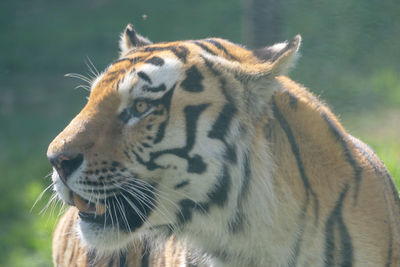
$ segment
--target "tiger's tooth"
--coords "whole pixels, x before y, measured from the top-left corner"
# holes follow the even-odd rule
[[[101,204],[96,204],[96,214],[99,215],[103,215],[105,213],[106,209],[105,205]]]
[[[87,212],[89,210],[90,206],[87,202],[78,195],[77,194],[73,194],[73,200],[76,207],[77,207],[79,211],[83,212]]]

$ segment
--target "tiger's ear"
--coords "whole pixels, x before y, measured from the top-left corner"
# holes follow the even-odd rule
[[[256,69],[254,73],[250,75],[246,85],[248,90],[246,90],[248,95],[243,99],[247,99],[247,105],[249,109],[253,114],[255,118],[257,118],[269,110],[268,105],[270,99],[276,90],[279,90],[280,86],[274,77],[287,74],[288,70],[294,65],[298,57],[297,53],[301,42],[301,38],[298,34],[289,42],[280,43],[267,47],[253,51],[253,53],[258,59],[261,62],[255,66]]]
[[[298,52],[301,42],[301,35],[296,35],[292,40],[281,43],[274,44],[274,45],[254,50],[253,53],[261,62],[268,63],[270,64],[270,72],[274,76],[283,75],[287,74],[288,70],[295,64],[298,57]]]
[[[119,44],[120,50],[120,55],[121,57],[125,55],[130,51],[133,49],[144,46],[152,44],[152,42],[146,38],[136,33],[136,32],[132,24],[128,24],[125,29],[121,36]]]

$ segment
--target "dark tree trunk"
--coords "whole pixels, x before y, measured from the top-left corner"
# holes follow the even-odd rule
[[[281,0],[243,0],[244,12],[244,35],[245,39],[244,42],[251,48],[260,48],[280,41],[281,37],[282,19],[282,5]]]

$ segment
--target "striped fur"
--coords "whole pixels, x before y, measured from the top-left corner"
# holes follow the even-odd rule
[[[295,61],[301,38],[297,36],[293,40],[255,51],[251,51],[222,39],[211,39],[152,44],[128,26],[121,38],[121,57],[93,82],[90,98],[85,108],[50,145],[47,155],[55,168],[53,175],[56,190],[62,200],[81,209],[70,208],[61,220],[54,234],[53,249],[55,266],[185,266],[400,266],[400,209],[398,193],[386,168],[369,147],[350,135],[327,107],[305,88],[283,76]]]
[[[137,242],[132,245],[131,249],[111,255],[98,255],[95,250],[89,250],[85,244],[81,241],[78,235],[77,228],[78,210],[70,207],[60,220],[54,233],[53,238],[53,262],[56,267],[122,267],[148,267],[155,266],[159,267],[188,266],[200,266],[198,262],[196,252],[190,251],[187,246],[171,238],[167,240],[156,249],[146,245],[146,241]]]

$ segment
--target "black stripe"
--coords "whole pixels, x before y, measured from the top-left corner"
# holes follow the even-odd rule
[[[187,59],[187,55],[189,54],[189,50],[186,47],[182,46],[167,46],[163,47],[155,46],[149,46],[141,49],[135,50],[135,52],[139,52],[141,51],[145,52],[164,51],[170,51],[175,54],[175,56],[179,59],[184,63],[186,63]]]
[[[123,62],[127,61],[132,62],[134,61],[134,58],[123,58],[116,60],[111,63],[111,65],[113,65]]]
[[[333,210],[327,220],[325,230],[326,241],[325,242],[325,266],[332,266],[336,265],[340,266],[352,266],[353,262],[353,248],[351,238],[345,225],[343,221],[342,214],[342,210],[343,202],[349,188],[349,184],[346,184],[343,189],[339,197]],[[339,231],[340,245],[335,238],[335,225]],[[334,258],[338,255],[340,255],[340,259]],[[341,264],[339,265],[339,259]],[[337,247],[338,244],[340,247]]]
[[[204,60],[205,64],[212,73],[213,74],[216,76],[222,76],[220,71],[216,68],[214,63],[203,56],[201,54],[202,59]],[[243,84],[243,81],[247,82],[247,80],[244,80],[242,76],[236,72],[234,72],[227,70],[232,76],[229,77],[230,81],[231,80],[234,78],[238,83]],[[221,66],[220,68],[222,68]]]
[[[177,219],[179,225],[182,226],[191,221],[192,217],[192,212],[196,204],[193,200],[188,199],[184,199],[179,202],[179,204],[180,210],[178,211],[176,215]]]
[[[146,148],[148,148],[153,147],[149,144],[144,142],[141,142],[141,145]]]
[[[129,121],[132,115],[131,112],[131,107],[127,108],[126,108],[119,114],[118,119],[119,119],[125,124]]]
[[[243,169],[244,169],[244,173],[242,181],[242,183],[239,196],[240,198],[239,203],[242,203],[242,200],[247,197],[247,196],[249,189],[249,183],[251,175],[250,158],[248,154],[245,154],[244,164]]]
[[[234,104],[233,100],[229,94],[227,89],[226,80],[220,76],[219,81],[222,92],[227,101],[227,102],[223,107],[212,127],[212,128],[208,134],[208,137],[218,139],[222,141],[227,145],[225,139],[226,134],[229,130],[230,124],[237,112],[237,108]],[[207,66],[213,74],[219,76],[220,73],[213,66],[213,64],[206,59],[204,59]]]
[[[155,56],[145,61],[145,63],[147,63],[157,66],[163,66],[165,62],[164,61],[162,58]]]
[[[209,60],[203,56],[201,56],[205,63],[205,64],[209,70],[212,74],[218,77],[219,76],[221,76],[221,72],[214,67],[214,63],[213,63]]]
[[[173,47],[171,48],[173,53],[180,59],[181,59],[183,63],[186,63],[187,59],[187,55],[189,54],[189,50],[185,47],[183,46],[179,46],[177,47]]]
[[[396,203],[399,208],[399,196],[396,188],[393,182],[392,178],[384,165],[378,158],[372,149],[368,146],[356,138],[350,136],[351,140],[354,145],[358,150],[365,158],[373,168],[377,177],[381,177],[386,187],[389,185],[392,191]],[[390,222],[390,217],[385,222],[388,227],[388,243],[389,241],[386,262],[385,266],[387,267],[391,266],[392,262],[393,250],[393,231],[392,226]],[[385,199],[389,206],[388,201],[385,194]],[[383,219],[385,218],[380,218]]]
[[[353,174],[355,182],[354,199],[354,205],[357,205],[358,195],[362,176],[361,176],[363,168],[361,167],[353,156],[348,146],[348,138],[345,133],[342,132],[335,122],[331,119],[329,115],[325,113],[321,113],[324,119],[328,125],[330,129],[330,130],[336,138],[340,143],[344,152],[344,155],[348,163],[350,164],[354,171],[354,174]]]
[[[186,106],[184,109],[185,118],[186,124],[186,146],[185,150],[191,150],[195,142],[195,138],[197,127],[197,122],[199,118],[201,113],[211,104],[207,103],[206,104],[202,104],[195,106]]]
[[[199,70],[194,66],[193,66],[186,70],[186,78],[182,81],[181,86],[182,86],[184,90],[191,92],[202,92],[204,88],[202,84],[203,76]]]
[[[141,263],[140,264],[141,267],[149,267],[150,265],[150,253],[147,242],[145,239],[141,239],[143,240],[142,247]]]
[[[297,261],[300,254],[300,250],[302,246],[304,235],[306,224],[306,214],[309,201],[309,194],[306,194],[306,199],[302,206],[301,211],[299,217],[298,229],[296,238],[292,247],[293,255],[293,259],[288,266],[293,267],[297,266]]]
[[[136,151],[132,150],[132,152],[135,156],[138,163],[144,165],[145,165],[148,170],[161,169],[165,168],[155,163],[154,160],[144,161]]]
[[[390,267],[393,262],[392,263],[393,249],[393,232],[391,224],[388,221],[388,228],[389,232],[388,237],[389,238],[388,251],[385,267]]]
[[[215,204],[218,206],[222,207],[226,204],[231,186],[231,179],[229,171],[227,166],[225,165],[224,165],[222,170],[222,174],[218,176],[217,182],[214,186],[213,190],[207,193],[208,197],[211,203]]]
[[[295,157],[298,169],[306,192],[305,196],[306,198],[303,204],[299,217],[299,225],[298,236],[295,241],[293,247],[294,252],[292,264],[291,266],[296,266],[298,256],[300,252],[301,245],[303,241],[303,237],[306,221],[306,216],[307,210],[309,203],[311,193],[314,201],[314,209],[315,219],[314,224],[316,225],[318,221],[319,213],[319,202],[315,193],[311,187],[307,175],[306,175],[298,147],[291,129],[288,123],[278,108],[274,98],[273,97],[272,102],[273,110],[275,118],[277,119],[285,133],[288,141],[291,147],[292,152]]]
[[[132,159],[130,156],[130,155],[127,150],[124,150],[124,154],[128,159],[130,162]]]
[[[218,139],[222,141],[225,141],[225,137],[229,129],[231,122],[237,111],[236,107],[231,103],[226,103],[223,107],[218,117],[212,127],[212,128],[208,134],[208,137]]]
[[[228,224],[228,228],[231,233],[235,234],[243,231],[244,229],[244,221],[245,217],[243,207],[243,203],[246,199],[249,191],[249,183],[251,176],[250,158],[249,158],[248,154],[244,154],[244,160],[242,170],[243,168],[243,173],[240,187],[238,196],[236,202],[237,202],[236,206],[237,206],[235,214]]]
[[[150,78],[145,72],[141,71],[137,72],[137,75],[142,79],[150,84],[152,84],[152,82]]]
[[[205,40],[205,41],[210,43],[214,45],[216,47],[221,50],[231,59],[237,61],[238,59],[230,53],[229,54],[228,49],[225,48],[221,43],[214,39],[209,39]]]
[[[95,250],[87,250],[86,263],[87,266],[94,267],[95,265],[95,261],[96,255]],[[59,263],[58,259],[57,262],[58,263]]]
[[[190,173],[195,173],[200,174],[205,172],[207,167],[207,165],[203,160],[203,158],[199,155],[197,154],[192,157],[188,157],[188,166],[187,171]]]
[[[154,105],[161,104],[162,104],[167,111],[168,116],[166,120],[159,125],[156,136],[153,142],[155,144],[159,143],[163,138],[165,134],[165,130],[168,122],[169,120],[169,113],[171,102],[171,98],[172,100],[173,93],[176,87],[176,84],[174,84],[172,88],[166,93],[164,95],[160,101],[158,102],[160,103],[154,103]],[[149,130],[151,130],[151,125],[147,125],[146,128]]]
[[[185,180],[181,182],[180,182],[175,185],[174,184],[174,189],[179,189],[186,186],[190,184],[189,180]]]
[[[120,253],[119,258],[119,265],[117,266],[122,267],[126,267],[127,265],[127,257],[126,253],[128,252],[120,252],[119,255]]]
[[[296,110],[298,105],[298,98],[292,93],[288,91],[286,91],[286,95],[287,93],[289,97],[289,104],[292,109]]]
[[[356,138],[351,136],[351,140],[353,144],[372,166],[377,176],[384,177],[383,181],[387,187],[387,181],[389,184],[389,186],[391,190],[395,201],[398,206],[396,207],[400,208],[400,201],[399,194],[393,181],[392,177],[383,163],[381,162],[372,149],[361,141]],[[364,145],[365,147],[362,146]]]
[[[158,128],[156,136],[153,143],[156,144],[160,142],[163,138],[165,134],[165,130],[167,125],[167,121],[165,121],[161,123]]]
[[[213,51],[210,49],[204,44],[199,41],[193,41],[194,45],[195,44],[208,53],[213,55],[216,56],[218,55]]]
[[[110,259],[107,266],[109,267],[113,267],[115,260],[115,255],[112,255],[110,258]]]
[[[237,163],[237,155],[236,148],[235,144],[226,144],[226,148],[224,156],[224,158],[228,160],[230,163],[235,164]]]
[[[275,95],[272,98],[272,107],[274,116],[278,121],[281,127],[284,131],[291,147],[292,152],[296,160],[297,166],[305,189],[306,197],[306,204],[308,201],[309,195],[311,194],[314,203],[315,225],[317,224],[319,216],[319,202],[317,196],[312,187],[306,174],[303,163],[301,158],[300,151],[294,137],[293,133],[289,124],[283,115],[280,111],[277,105],[275,99]],[[303,206],[306,210],[307,205]]]
[[[183,227],[184,225],[192,220],[193,212],[196,211],[202,213],[208,213],[211,206],[216,205],[222,207],[226,204],[231,186],[231,179],[228,168],[225,164],[222,169],[222,173],[218,176],[217,181],[212,190],[207,193],[208,201],[204,202],[196,202],[192,200],[188,199],[182,199],[179,203],[180,210],[176,214],[177,221],[179,226]]]
[[[116,193],[120,192],[120,189],[116,188],[112,189],[95,189],[91,188],[93,189],[87,188],[89,189],[81,189],[82,191],[95,194],[104,194],[109,195],[111,193]],[[115,186],[115,183],[114,184]]]
[[[151,87],[145,86],[144,85],[142,89],[145,91],[155,92],[159,92],[166,91],[167,88],[166,88],[165,84],[160,84],[160,85],[156,87]]]
[[[154,161],[159,157],[165,154],[172,154],[187,160],[188,162],[188,167],[187,171],[192,173],[196,173],[200,174],[206,171],[207,166],[200,155],[195,155],[190,158],[189,153],[192,149],[195,143],[196,134],[197,128],[197,122],[199,118],[201,113],[211,104],[205,103],[197,106],[186,106],[184,110],[186,125],[186,145],[181,148],[168,149],[150,153],[150,159],[148,162],[144,162],[141,158],[136,155],[138,159],[139,163],[144,164],[150,171],[160,166],[156,165]]]
[[[144,58],[139,56],[138,57],[128,58],[127,57],[116,60],[111,63],[111,65],[115,65],[122,62],[127,61],[128,61],[133,64],[137,63],[139,61],[143,60]]]
[[[303,184],[306,192],[305,196],[305,200],[302,206],[299,216],[299,220],[298,227],[297,236],[292,246],[293,254],[293,259],[290,264],[290,266],[296,266],[297,264],[298,255],[300,254],[300,250],[302,246],[303,238],[306,225],[306,216],[308,207],[310,200],[310,192],[313,197],[314,201],[314,212],[316,216],[314,223],[316,225],[318,221],[319,213],[319,202],[315,193],[311,187],[307,176],[305,172],[300,153],[290,126],[277,106],[274,97],[272,100],[274,116],[278,121],[281,127],[285,133],[291,147],[291,151],[295,157],[297,165],[297,168],[302,179]],[[285,92],[289,95],[289,104],[295,111],[297,108],[298,98],[293,94],[289,92]],[[264,129],[267,135],[267,139],[271,137],[272,131],[271,124],[274,122],[269,122]]]

